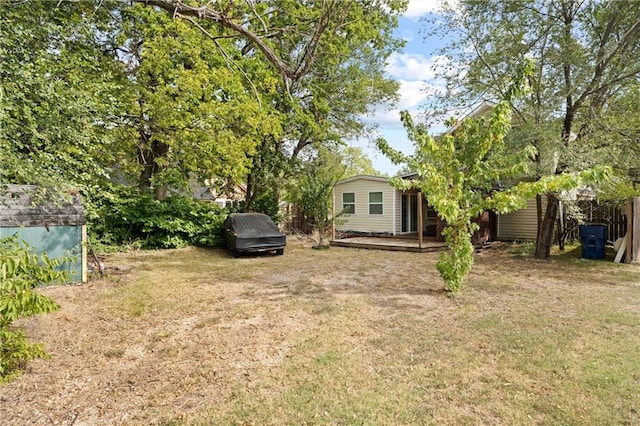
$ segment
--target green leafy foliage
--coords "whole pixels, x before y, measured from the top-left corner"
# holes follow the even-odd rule
[[[39,285],[54,283],[68,279],[67,273],[56,269],[61,263],[71,260],[65,258],[51,259],[45,254],[37,255],[29,245],[15,236],[0,239],[0,382],[10,380],[21,373],[29,360],[46,356],[41,344],[32,344],[28,342],[25,334],[13,327],[12,323],[20,318],[56,311],[60,307],[52,300],[35,291]]]
[[[454,130],[436,140],[428,134],[426,126],[414,124],[412,118],[406,111],[402,113],[403,122],[409,137],[416,145],[415,156],[407,157],[390,148],[384,140],[379,141],[380,148],[396,163],[404,162],[419,175],[419,179],[408,181],[397,178],[391,182],[398,187],[417,187],[426,195],[430,203],[449,227],[442,233],[452,253],[442,253],[437,267],[448,291],[454,294],[458,292],[473,263],[473,247],[470,238],[478,226],[471,221],[486,208],[486,200],[494,184],[504,178],[524,172],[527,156],[532,153],[531,147],[514,156],[505,152],[504,139],[510,128],[512,108],[511,99],[523,92],[525,76],[531,72],[533,64],[527,61],[519,70],[503,101],[496,105],[488,122],[483,118],[472,120],[465,120],[461,123],[450,123]],[[518,207],[517,198],[514,194],[512,205]]]
[[[331,212],[333,187],[344,175],[346,166],[341,162],[345,159],[340,154],[331,152],[325,149],[320,149],[312,160],[304,164],[298,174],[298,178],[290,183],[288,194],[290,199],[300,210],[301,215],[305,218],[308,224],[318,231],[319,235],[318,247],[324,246],[323,241],[327,228],[336,218]]]
[[[47,355],[43,348],[43,345],[39,343],[30,343],[24,333],[18,330],[11,330],[8,328],[0,328],[0,383],[8,382],[21,375],[30,360],[47,358]]]
[[[273,188],[269,188],[262,192],[254,199],[251,210],[255,212],[267,214],[275,223],[282,221],[279,204],[279,195]]]
[[[248,190],[247,207],[253,209],[252,202],[264,192],[273,190],[283,194],[289,180],[296,180],[297,162],[311,160],[317,150],[323,148],[334,149],[343,139],[367,136],[372,129],[363,119],[373,105],[396,101],[399,84],[385,76],[385,64],[389,56],[402,47],[403,41],[394,34],[398,17],[407,5],[405,1],[376,2],[296,2],[275,0],[270,2],[265,11],[259,8],[248,10],[244,3],[232,3],[226,11],[231,21],[243,16],[247,28],[261,35],[267,28],[275,33],[286,35],[267,40],[275,55],[305,75],[293,80],[282,81],[282,75],[270,64],[270,77],[278,80],[274,92],[263,92],[263,105],[272,107],[279,115],[282,132],[274,137],[267,135],[257,147],[258,152],[251,157],[252,167],[246,181]],[[246,56],[241,63],[253,82],[263,81],[265,70],[252,63],[250,67],[245,66]],[[309,48],[315,32],[321,32],[318,49]],[[257,51],[254,43],[246,42],[243,50],[251,52]],[[210,9],[220,8],[219,4],[210,3],[206,7]],[[308,70],[298,62],[313,64]],[[315,24],[323,21],[323,29]],[[296,31],[291,31],[292,25],[296,26]]]
[[[389,147],[385,140],[378,141],[380,148],[396,163],[404,162],[419,175],[417,180],[407,181],[397,178],[391,182],[400,188],[415,187],[421,190],[448,227],[443,233],[451,252],[442,254],[437,266],[446,287],[452,294],[458,292],[473,263],[473,247],[470,239],[477,226],[472,220],[485,210],[491,209],[503,214],[524,207],[527,198],[546,192],[567,190],[588,182],[592,182],[608,177],[609,170],[605,168],[590,170],[582,173],[547,176],[534,182],[522,182],[504,191],[497,191],[493,188],[502,181],[515,179],[527,173],[528,159],[537,152],[532,146],[525,147],[520,152],[514,153],[505,148],[505,137],[511,128],[512,100],[524,92],[526,78],[533,70],[533,62],[526,61],[518,70],[502,101],[494,107],[489,120],[482,118],[465,120],[461,123],[450,123],[453,130],[436,140],[427,133],[426,126],[414,124],[408,112],[403,112],[402,119],[409,136],[416,146],[415,156],[407,157]]]
[[[452,295],[457,293],[462,287],[465,278],[470,271],[473,265],[473,255],[474,247],[470,239],[476,224],[461,223],[448,226],[442,233],[451,249],[450,253],[441,255],[440,260],[436,263],[436,268],[443,279],[447,289]]]
[[[530,0],[493,1],[461,0],[454,5],[445,3],[440,12],[425,20],[427,35],[442,37],[446,34],[447,43],[435,52],[445,58],[434,72],[446,81],[446,89],[435,96],[426,111],[433,115],[468,105],[478,99],[502,99],[509,82],[510,71],[525,58],[535,59],[535,71],[527,78],[532,92],[516,101],[513,125],[518,128],[510,142],[515,151],[523,140],[537,148],[529,178],[536,180],[543,176],[578,172],[592,167],[609,166],[630,176],[637,167],[638,147],[638,79],[640,68],[637,58],[640,54],[640,15],[628,12],[640,8],[639,0],[618,1]],[[547,207],[541,224],[535,258],[549,258],[561,194],[552,190],[547,195]]]
[[[367,155],[362,148],[358,147],[346,146],[341,149],[340,153],[342,157],[342,161],[346,166],[342,179],[360,175],[383,176],[380,172],[375,169],[371,160]]]
[[[108,246],[133,246],[147,249],[184,247],[190,245],[212,247],[221,244],[221,231],[228,212],[221,209],[215,204],[198,201],[189,197],[173,195],[161,201],[156,199],[150,194],[140,194],[128,189],[122,189],[93,200],[96,209],[90,220],[90,231],[95,242]]]
[[[0,25],[0,148],[0,180],[15,183],[38,184],[44,187],[73,187],[77,189],[106,177],[108,173],[103,165],[112,161],[111,138],[108,130],[110,118],[119,105],[117,98],[122,86],[114,76],[117,68],[104,52],[108,32],[102,21],[106,13],[105,8],[97,8],[89,2],[60,2],[55,8],[50,2],[34,0],[29,2],[1,2]]]
[[[192,181],[221,180],[226,184],[246,183],[246,207],[276,216],[283,189],[292,176],[297,160],[307,161],[317,145],[334,146],[341,139],[367,133],[363,117],[373,105],[397,99],[398,84],[385,76],[385,60],[404,43],[394,32],[399,14],[406,8],[406,1],[305,3],[277,0],[266,2],[210,2],[198,12],[178,11],[175,7],[193,8],[173,2],[93,2],[85,0],[52,4],[45,0],[0,2],[0,163],[0,182],[37,184],[54,192],[67,186],[80,191],[89,203],[121,198],[121,194],[103,195],[115,181],[138,186],[139,191],[153,193],[156,199],[167,198],[170,189],[186,190]],[[98,229],[104,241],[146,241],[155,238],[157,246],[178,246],[192,240],[191,219],[168,217],[166,226],[153,222],[153,212],[141,211],[138,217],[146,219],[133,236],[119,235],[118,226]],[[288,65],[295,77],[278,68],[275,58]],[[104,210],[102,219],[94,216],[96,226],[116,213]],[[214,20],[204,9],[220,12],[226,19]],[[151,237],[146,229],[162,229],[163,237]],[[139,199],[141,210],[150,207]]]
[[[120,164],[129,174],[129,180],[138,179],[141,191],[153,189],[158,199],[166,197],[168,187],[185,189],[193,177],[203,180],[218,176],[236,180],[246,174],[250,155],[254,152],[256,144],[264,134],[279,134],[280,120],[259,98],[269,93],[273,84],[273,76],[255,77],[262,83],[252,86],[246,82],[248,78],[231,65],[227,51],[234,52],[237,48],[231,38],[208,25],[207,30],[220,36],[218,40],[212,40],[196,27],[182,20],[175,20],[164,12],[134,4],[123,12],[123,49],[126,53],[119,57],[128,73],[134,76],[129,83],[130,102],[118,117],[120,144],[124,157]],[[243,65],[257,74],[264,65],[261,61],[250,58],[242,58]]]

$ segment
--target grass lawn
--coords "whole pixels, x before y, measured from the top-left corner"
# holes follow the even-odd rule
[[[584,425],[615,424],[640,425],[640,267],[579,259],[579,249],[537,263],[520,247],[506,245],[479,253],[462,295],[453,299],[446,297],[434,266],[438,255],[337,248],[322,251],[310,249],[311,243],[291,240],[283,256],[249,256],[234,258],[225,250],[187,249],[112,255],[105,260],[110,276],[84,285],[46,288],[42,290],[61,305],[59,312],[19,322],[33,340],[43,342],[52,359],[31,362],[26,374],[9,384],[0,386],[0,424],[166,425],[287,424],[411,424],[440,425],[513,424]]]

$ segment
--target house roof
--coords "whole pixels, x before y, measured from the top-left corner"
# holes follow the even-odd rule
[[[419,176],[417,172],[409,172],[411,173],[406,173],[399,176],[400,178],[405,179],[411,179]]]
[[[359,180],[367,180],[379,182],[384,182],[388,183],[390,178],[386,177],[377,176],[369,175],[357,175],[355,176],[340,180],[340,181],[336,182],[336,185],[342,184]]]
[[[490,101],[484,100],[469,112],[465,114],[457,120],[455,124],[446,130],[442,135],[448,135],[452,133],[459,128],[461,123],[466,119],[470,119],[482,117],[491,111],[496,105],[496,103]]]
[[[454,125],[450,127],[444,132],[436,137],[437,139],[443,136],[451,134],[460,127],[460,124],[466,119],[470,119],[482,117],[491,111],[496,105],[496,103],[484,100],[480,103],[470,111],[459,118]],[[410,179],[418,177],[417,172],[409,172],[399,176],[403,179]]]

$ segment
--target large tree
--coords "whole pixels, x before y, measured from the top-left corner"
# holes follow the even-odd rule
[[[168,187],[186,188],[190,179],[196,178],[201,182],[208,178],[221,177],[230,180],[239,180],[246,173],[250,157],[261,137],[280,133],[280,119],[270,106],[260,100],[272,90],[275,83],[261,60],[243,59],[243,66],[253,73],[255,83],[248,84],[246,75],[229,66],[227,54],[234,54],[237,48],[224,32],[218,34],[219,40],[210,39],[202,31],[183,21],[174,20],[163,12],[135,5],[125,10],[121,15],[123,25],[119,58],[125,64],[129,82],[128,89],[130,100],[128,108],[122,111],[119,122],[121,140],[127,152],[121,166],[129,168],[137,176],[139,188],[143,193],[152,189],[157,199],[165,199]],[[256,78],[261,74],[267,74],[265,78]],[[217,28],[211,28],[208,32],[212,34]]]
[[[55,7],[49,1],[0,2],[0,182],[38,184],[44,187],[73,187],[77,189],[86,189],[109,175],[103,164],[113,162],[110,122],[119,106],[119,94],[123,84],[117,67],[105,52],[111,30],[109,11],[97,7],[91,2],[61,3]]]
[[[473,264],[473,246],[471,238],[478,225],[472,221],[488,208],[496,209],[504,213],[522,205],[523,200],[520,192],[508,192],[495,191],[495,183],[512,177],[526,169],[526,155],[535,151],[531,145],[521,153],[511,155],[505,149],[504,138],[509,131],[512,115],[512,102],[522,91],[524,77],[530,74],[531,63],[526,63],[505,95],[505,99],[496,104],[489,119],[468,119],[456,124],[456,130],[436,139],[429,135],[427,125],[415,124],[407,110],[400,113],[409,138],[415,144],[415,152],[408,157],[393,148],[383,139],[378,140],[378,146],[396,164],[406,164],[417,173],[417,179],[409,180],[396,177],[391,180],[393,185],[402,189],[417,188],[429,196],[430,203],[448,226],[442,231],[451,253],[442,253],[437,268],[445,283],[446,290],[454,294],[459,291],[465,278]]]
[[[367,133],[361,118],[371,105],[395,99],[398,84],[384,77],[385,59],[403,44],[392,34],[406,0],[347,2],[326,0],[302,2],[283,0],[259,2],[183,2],[170,1],[118,2],[3,2],[2,49],[2,112],[3,176],[15,182],[43,183],[48,180],[94,185],[96,176],[107,177],[112,166],[119,181],[137,182],[140,189],[164,198],[169,187],[183,187],[190,178],[222,178],[223,182],[246,181],[248,205],[260,198],[278,198],[282,185],[301,162],[313,156],[316,145],[338,151],[342,139]]]
[[[531,94],[515,105],[514,125],[520,126],[520,137],[530,140],[537,149],[533,179],[548,175],[567,173],[589,165],[614,162],[609,153],[619,151],[622,145],[633,143],[633,139],[625,138],[598,140],[597,124],[602,117],[613,112],[610,107],[612,99],[626,92],[631,85],[636,84],[640,75],[640,24],[640,1],[556,0],[512,0],[501,2],[462,0],[455,7],[446,7],[438,17],[430,21],[432,34],[448,34],[452,41],[438,52],[448,57],[448,69],[441,69],[439,74],[447,80],[447,93],[438,99],[439,104],[450,107],[480,99],[500,99],[506,90],[509,71],[526,57],[535,58],[536,70],[530,78]],[[535,257],[548,258],[552,244],[559,202],[557,192],[551,191],[546,194],[548,201],[546,211],[542,214],[542,199],[538,196],[539,216],[539,230]],[[590,151],[593,156],[587,165],[583,161]],[[595,145],[599,150],[596,155],[592,150]],[[615,119],[610,124],[623,122]]]
[[[200,23],[211,22],[230,30],[246,41],[246,47],[257,48],[285,80],[296,82],[314,69],[316,60],[327,53],[331,48],[331,37],[343,37],[354,34],[348,29],[353,27],[352,14],[354,10],[364,19],[356,24],[363,28],[380,19],[379,15],[374,14],[364,17],[361,11],[370,11],[374,9],[384,12],[392,12],[406,8],[407,0],[367,1],[359,2],[336,0],[291,1],[285,0],[235,2],[231,0],[214,1],[202,0],[191,2],[176,0],[134,0],[142,4],[165,9],[171,16],[188,20],[206,32]],[[296,50],[282,50],[282,44],[295,43]],[[373,43],[380,40],[381,33],[377,35],[371,34]]]
[[[174,17],[188,21],[216,40],[216,32],[204,27],[212,23],[236,37],[241,56],[231,56],[232,64],[243,70],[250,81],[260,81],[245,64],[244,60],[259,58],[270,66],[278,80],[277,93],[265,94],[263,104],[274,108],[282,115],[283,131],[279,137],[267,134],[259,138],[256,152],[250,154],[252,166],[246,178],[247,188],[246,206],[250,209],[255,201],[266,195],[276,200],[283,184],[294,170],[303,150],[314,151],[314,144],[337,147],[342,139],[367,132],[361,118],[373,104],[394,101],[398,85],[384,76],[384,65],[388,56],[402,46],[402,42],[393,35],[399,13],[406,7],[406,1],[373,1],[351,2],[328,0],[295,2],[283,0],[264,2],[201,2],[189,3],[172,0],[155,0],[141,3],[162,8]]]
[[[528,59],[517,69],[512,83],[505,92],[504,99],[495,105],[489,118],[466,119],[459,123],[448,121],[453,130],[437,138],[430,137],[427,125],[414,123],[407,111],[400,113],[409,138],[415,145],[415,153],[408,157],[391,148],[385,140],[379,139],[378,146],[395,164],[406,164],[417,173],[417,179],[409,180],[396,177],[390,181],[395,186],[403,189],[417,188],[429,196],[429,202],[446,224],[443,235],[451,253],[442,253],[437,268],[445,283],[446,289],[454,295],[459,290],[473,263],[473,245],[471,239],[478,226],[474,221],[483,211],[490,210],[503,214],[525,206],[527,198],[536,194],[553,189],[558,191],[571,189],[584,184],[593,183],[609,174],[609,169],[544,177],[533,182],[521,182],[505,190],[496,185],[520,176],[528,169],[528,157],[536,154],[535,148],[530,144],[518,152],[505,146],[505,137],[511,130],[513,103],[525,90],[525,78],[531,75],[534,63]]]

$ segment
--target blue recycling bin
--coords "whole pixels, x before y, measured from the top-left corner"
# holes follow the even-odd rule
[[[581,242],[582,254],[582,258],[587,259],[605,259],[605,247],[607,236],[607,226],[602,224],[586,224],[579,226],[579,234]]]

